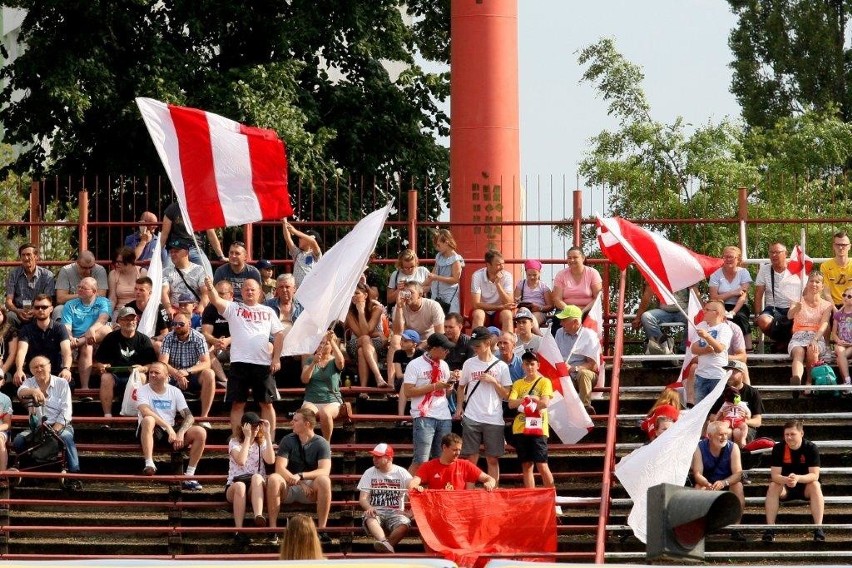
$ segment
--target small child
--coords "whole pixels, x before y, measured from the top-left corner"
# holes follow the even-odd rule
[[[751,412],[746,402],[742,401],[739,392],[729,387],[725,392],[725,401],[716,416],[715,420],[728,422],[733,432],[732,439],[736,440],[740,439],[745,440],[748,433],[748,427],[746,420],[751,418]]]
[[[262,291],[266,300],[271,300],[274,296],[277,284],[274,273],[274,265],[268,260],[264,259],[260,259],[254,264],[261,276],[261,285]]]
[[[849,357],[852,356],[852,287],[848,287],[843,292],[843,304],[839,310],[835,311],[832,317],[832,329],[831,338],[835,344],[835,353],[837,365],[845,384],[850,385]]]
[[[401,348],[394,352],[393,361],[393,373],[390,378],[395,390],[399,394],[398,403],[398,415],[404,415],[407,399],[402,389],[403,380],[406,367],[410,361],[422,355],[423,351],[417,348],[420,341],[419,333],[415,330],[411,329],[407,329],[401,334],[400,343]]]
[[[283,233],[289,254],[294,258],[293,273],[297,288],[300,286],[304,278],[312,269],[314,263],[320,260],[322,253],[319,234],[315,231],[311,230],[305,232],[297,231],[285,218],[283,221]],[[297,247],[293,240],[293,235],[299,239]]]
[[[538,326],[543,325],[548,312],[552,311],[553,307],[551,300],[551,289],[540,280],[542,264],[539,260],[530,259],[524,262],[526,278],[520,281],[514,289],[514,298],[519,308],[525,307],[531,311],[535,317],[534,333],[537,333]]]

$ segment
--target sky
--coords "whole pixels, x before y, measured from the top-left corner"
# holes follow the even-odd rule
[[[577,62],[578,51],[604,37],[612,37],[620,53],[630,61],[641,66],[645,75],[644,88],[654,119],[668,123],[680,115],[689,124],[699,125],[726,117],[739,118],[739,107],[729,90],[732,74],[728,66],[732,58],[727,43],[735,18],[725,0],[518,0],[521,173],[527,188],[528,217],[541,219],[570,214],[571,191],[577,186],[577,167],[588,147],[588,140],[602,130],[616,126],[591,84],[579,82],[583,70]],[[550,231],[530,229],[527,233],[527,248],[530,255],[563,257],[565,243],[553,242]],[[584,197],[584,213],[605,212],[600,191],[586,190]],[[551,202],[541,214],[530,206],[536,201]]]

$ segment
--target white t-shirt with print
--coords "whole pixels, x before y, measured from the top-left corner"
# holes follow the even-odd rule
[[[464,417],[479,423],[501,425],[505,423],[503,415],[502,401],[493,384],[488,383],[479,384],[479,378],[492,363],[497,360],[496,364],[488,370],[488,374],[496,377],[501,385],[506,388],[511,388],[512,382],[509,369],[505,362],[498,360],[493,354],[491,359],[486,362],[476,357],[469,359],[463,364],[460,384],[466,387],[467,398],[464,413]]]
[[[232,341],[230,352],[231,361],[261,365],[270,365],[272,348],[270,342],[270,337],[284,329],[280,320],[272,308],[261,304],[250,306],[237,302],[229,302],[225,310],[221,315],[228,321]]]

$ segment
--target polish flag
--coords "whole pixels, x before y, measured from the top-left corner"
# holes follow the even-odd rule
[[[677,304],[672,291],[682,290],[705,279],[722,265],[722,259],[701,255],[618,217],[612,218],[598,217],[597,221],[599,246],[604,255],[624,271],[630,263],[634,263],[662,302],[666,304]]]
[[[601,300],[602,292],[599,292],[588,313],[583,322],[583,326],[591,330],[597,338],[598,362],[598,377],[594,388],[603,388],[605,385],[605,365],[603,357],[603,334],[604,332],[602,302]],[[601,399],[603,396],[603,392],[592,392],[592,399]],[[587,349],[577,350],[585,353],[590,351]]]
[[[793,250],[788,261],[787,268],[791,275],[800,275],[802,281],[805,281],[803,277],[810,273],[813,268],[813,261],[804,251],[800,245],[796,245]]]
[[[550,427],[564,443],[569,444],[577,443],[594,427],[594,423],[586,411],[569,376],[570,367],[563,358],[553,336],[549,333],[544,333],[539,348],[536,353],[540,366],[539,372],[550,380],[555,390],[548,407],[548,418]],[[581,338],[577,338],[579,343],[584,335],[594,335],[581,329]]]
[[[293,214],[287,187],[287,162],[285,146],[273,130],[246,126],[218,115],[197,109],[167,104],[148,98],[137,98],[136,102],[175,191],[186,224],[190,232],[244,224],[269,219],[280,219]]]

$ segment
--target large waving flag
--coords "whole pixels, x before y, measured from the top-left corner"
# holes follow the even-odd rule
[[[156,320],[160,305],[163,271],[161,253],[161,239],[159,234],[155,237],[155,242],[153,251],[147,271],[147,275],[152,281],[152,291],[151,296],[139,320],[138,328],[139,332],[151,338],[155,337],[156,331]]]
[[[167,104],[150,98],[137,98],[136,102],[175,191],[187,228],[190,232],[244,224],[262,220],[283,218],[293,214],[287,187],[287,160],[285,146],[274,131],[245,125],[203,110]]]
[[[633,501],[633,507],[628,517],[628,524],[633,530],[634,534],[641,542],[646,543],[647,515],[647,489],[661,483],[667,483],[684,486],[691,464],[693,455],[702,433],[705,421],[710,409],[723,392],[728,381],[719,380],[711,393],[689,411],[681,412],[680,417],[673,425],[647,445],[641,446],[620,460],[615,469],[615,474]]]
[[[604,255],[623,270],[633,261],[662,303],[677,304],[672,292],[689,287],[706,278],[722,265],[722,259],[701,255],[618,217],[612,218],[597,217],[599,247]]]
[[[347,235],[325,253],[306,276],[296,292],[295,298],[304,308],[286,337],[282,355],[299,355],[313,353],[331,324],[338,320],[345,319],[356,286],[368,263],[384,225],[392,204],[388,203],[385,207],[373,212],[360,221]]]
[[[597,389],[605,387],[605,364],[603,356],[603,343],[604,323],[601,297],[603,292],[599,292],[586,317],[583,321],[583,326],[591,330],[597,338],[598,343],[597,347],[598,353],[598,377],[595,386]],[[603,396],[603,392],[597,391],[592,393],[592,398],[600,400]],[[577,350],[583,353],[591,352],[585,349]]]
[[[569,367],[565,362],[552,335],[544,332],[539,348],[536,353],[540,366],[540,373],[550,379],[554,388],[553,396],[548,406],[548,418],[550,427],[565,444],[574,444],[580,440],[594,427],[594,423],[588,414],[569,376]],[[584,335],[593,336],[590,332],[581,329],[581,336],[575,344],[575,349]]]

